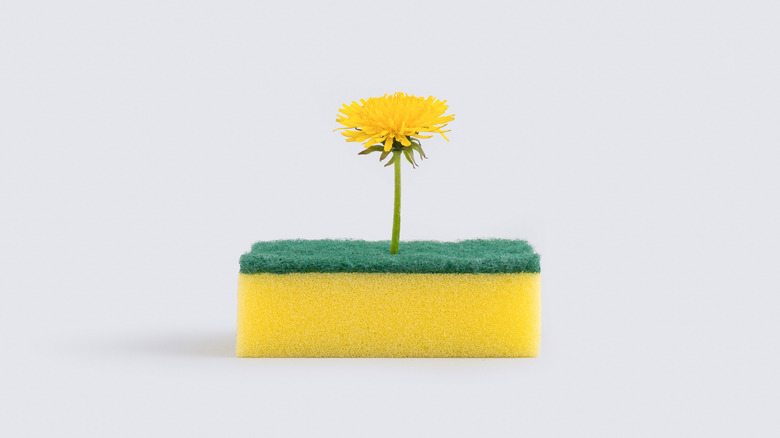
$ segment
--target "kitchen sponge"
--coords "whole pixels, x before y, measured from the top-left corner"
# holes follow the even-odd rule
[[[433,242],[449,247],[449,251],[440,252],[410,251],[391,256],[394,264],[381,264],[387,245],[358,241],[298,241],[262,242],[255,245],[250,255],[242,257],[239,277],[237,355],[241,357],[534,357],[538,354],[540,337],[540,277],[537,256],[526,242],[492,240],[469,244]],[[321,252],[322,245],[340,247],[340,251]],[[415,247],[414,242],[405,242],[402,251]],[[421,247],[430,248],[429,241]]]

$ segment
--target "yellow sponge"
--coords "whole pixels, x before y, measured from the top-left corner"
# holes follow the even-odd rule
[[[295,273],[239,273],[237,352],[238,357],[534,357],[538,355],[540,339],[540,274],[532,272],[508,273],[344,273],[301,272]]]

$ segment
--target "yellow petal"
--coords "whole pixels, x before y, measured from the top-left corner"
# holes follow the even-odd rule
[[[377,143],[381,141],[381,136],[377,135],[372,137],[365,143],[366,147],[370,147],[372,145]]]

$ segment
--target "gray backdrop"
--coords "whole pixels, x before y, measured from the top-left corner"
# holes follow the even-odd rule
[[[780,112],[779,3],[754,1],[417,2],[97,1],[5,1],[0,6],[0,346],[0,436],[36,436],[348,436],[775,436],[778,432],[778,311]],[[393,172],[332,131],[341,103],[396,91],[447,98],[455,115],[449,144],[439,137],[423,142],[430,158],[419,169],[403,168],[402,239],[527,238],[543,256],[543,338],[540,358],[528,360],[240,360],[233,357],[238,258],[255,240],[289,238],[390,238]]]

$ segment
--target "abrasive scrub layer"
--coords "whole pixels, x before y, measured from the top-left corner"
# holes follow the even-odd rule
[[[296,241],[259,242],[241,258],[238,297],[237,357],[535,357],[539,351],[541,320],[539,257],[526,242],[510,240],[477,240],[458,242],[403,242],[401,254],[384,256],[388,242],[342,241]]]

